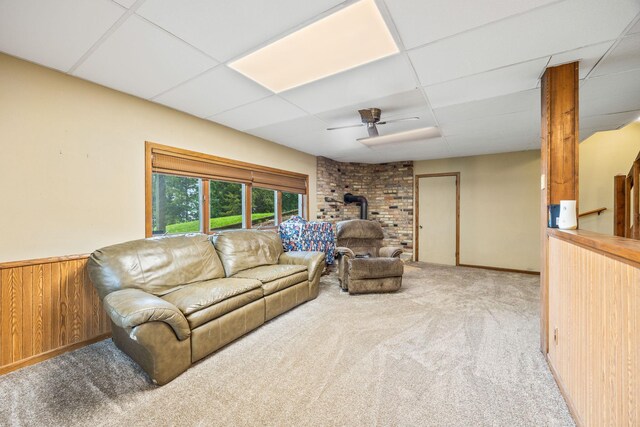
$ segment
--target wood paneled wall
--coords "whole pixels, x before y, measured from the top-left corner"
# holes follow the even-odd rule
[[[90,282],[86,269],[87,256],[77,256],[45,259],[32,261],[0,264],[0,374],[37,362],[64,352],[105,338],[109,335],[110,325],[94,287]]]
[[[549,346],[548,359],[577,424],[583,426],[640,426],[640,268],[638,264],[623,262],[598,250],[588,249],[573,242],[566,241],[552,236],[549,240],[549,259],[554,261],[549,264]]]

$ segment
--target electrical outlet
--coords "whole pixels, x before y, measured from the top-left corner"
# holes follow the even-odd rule
[[[558,328],[554,328],[554,332],[553,337],[555,345],[559,344],[558,343]]]

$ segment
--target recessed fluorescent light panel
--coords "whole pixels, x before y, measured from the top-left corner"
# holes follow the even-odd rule
[[[423,127],[425,128],[420,128],[396,133],[371,137],[356,139],[361,143],[368,146],[373,147],[392,144],[410,142],[439,137],[441,136],[440,130],[436,127]]]
[[[233,69],[276,93],[284,91],[397,53],[399,50],[374,0],[361,0],[264,47],[227,65]]]

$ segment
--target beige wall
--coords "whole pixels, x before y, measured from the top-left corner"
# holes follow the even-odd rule
[[[522,270],[539,271],[540,246],[539,242],[540,164],[540,151],[521,152],[414,162],[415,175],[422,174],[449,172],[461,172],[460,226],[460,263]]]
[[[579,219],[579,228],[606,234],[613,234],[614,209],[613,202],[613,177],[617,174],[627,174],[640,150],[640,122],[635,122],[619,130],[603,132],[598,132],[581,143],[579,147],[579,210],[583,212],[603,207],[608,208],[600,215],[591,215]]]
[[[315,157],[177,111],[4,55],[0,53],[0,195],[0,262],[85,253],[108,244],[144,237],[144,141],[149,141],[307,174],[310,178],[310,194],[316,194],[316,161]],[[316,197],[310,197],[310,215],[315,217]]]

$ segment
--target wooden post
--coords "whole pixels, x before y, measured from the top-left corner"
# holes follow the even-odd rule
[[[616,175],[614,178],[614,235],[616,236],[625,237],[625,185],[626,175]]]
[[[640,239],[640,171],[640,164],[636,161],[633,165],[632,170],[633,178],[632,182],[632,186],[633,196],[632,195],[633,202],[631,219],[632,221],[632,233],[631,237],[634,239]]]
[[[541,310],[540,315],[541,325],[540,350],[546,355],[548,351],[549,320],[548,243],[547,229],[548,219],[548,204],[558,204],[561,200],[574,200],[578,203],[578,122],[579,116],[578,105],[578,87],[579,62],[547,68],[542,77],[541,94],[542,98],[541,107],[541,253]]]
[[[632,237],[630,232],[631,222],[631,198],[632,178],[632,174],[626,175],[625,184],[625,232],[624,237],[630,238]]]

